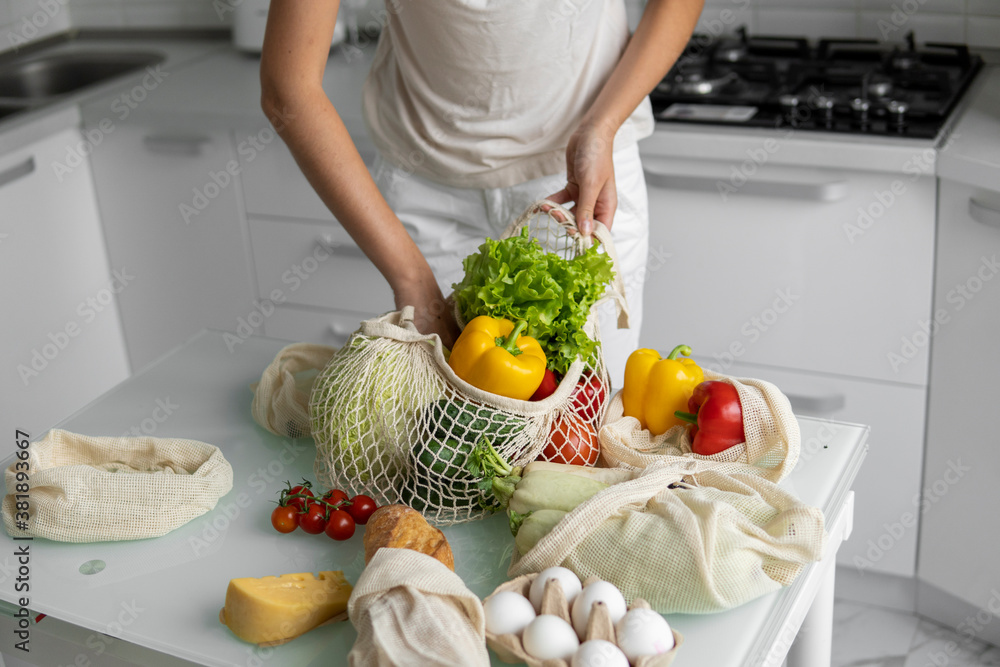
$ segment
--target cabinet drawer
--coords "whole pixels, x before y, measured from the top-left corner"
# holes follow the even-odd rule
[[[765,164],[744,178],[739,165],[705,160],[680,161],[643,155],[649,194],[651,260],[646,274],[643,345],[668,350],[680,342],[722,362],[737,361],[920,385],[927,383],[928,349],[925,327],[930,319],[933,267],[935,180],[927,175],[915,180],[901,174],[796,168]]]
[[[394,304],[392,292],[384,278],[339,225],[315,223],[259,220],[251,219],[249,225],[259,296],[272,301],[374,314],[391,310]]]
[[[358,329],[362,321],[373,317],[376,313],[358,313],[346,311],[319,311],[289,306],[277,306],[274,312],[266,321],[264,327],[266,336],[292,342],[306,342],[339,347],[345,344],[350,335]]]
[[[244,197],[248,214],[266,215],[280,217],[293,217],[333,222],[334,217],[306,179],[288,148],[280,138],[276,138],[263,149],[253,153],[252,159],[247,159],[248,155],[241,155],[241,176],[244,186]],[[366,136],[355,137],[356,145],[367,165],[371,168],[377,152]]]
[[[870,425],[869,451],[855,481],[856,505],[853,534],[838,552],[838,563],[845,566],[909,577],[914,576],[918,530],[916,525],[903,526],[901,518],[906,513],[917,518],[922,470],[926,389],[871,381],[839,378],[745,364],[736,364],[725,371],[728,375],[756,377],[774,383],[789,397],[796,415]],[[826,443],[818,441],[802,442],[801,457],[808,457]],[[699,359],[707,367],[711,367],[709,360]]]

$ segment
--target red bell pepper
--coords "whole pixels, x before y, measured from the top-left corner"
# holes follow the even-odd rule
[[[697,385],[688,403],[690,414],[678,410],[674,416],[694,424],[691,434],[693,439],[692,452],[701,455],[710,455],[718,453],[745,441],[742,410],[737,390],[733,385],[720,381],[706,381]]]

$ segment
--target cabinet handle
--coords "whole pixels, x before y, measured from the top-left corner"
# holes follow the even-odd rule
[[[338,322],[332,322],[330,325],[330,329],[333,334],[339,338],[343,338],[345,339],[353,333],[358,327]]]
[[[803,413],[808,414],[829,414],[837,411],[843,408],[846,404],[846,396],[843,394],[833,394],[822,396],[795,394],[787,393],[786,395],[795,414]]]
[[[849,194],[849,185],[847,181],[833,181],[822,183],[806,183],[786,181],[769,181],[751,178],[738,188],[741,193],[757,196],[820,202],[834,202],[846,199]],[[660,172],[645,168],[645,177],[648,184],[652,186],[676,190],[718,192],[718,183],[728,183],[726,179],[684,174],[672,174]]]
[[[22,162],[0,172],[0,188],[19,179],[29,175],[35,171],[35,162],[34,157],[30,157]]]
[[[316,241],[316,245],[327,251],[329,254],[345,257],[357,257],[366,258],[366,256],[360,247],[352,243],[346,243],[337,241],[332,234],[322,234]]]
[[[201,154],[201,146],[212,142],[209,136],[196,135],[164,134],[148,135],[143,138],[143,142],[147,150],[155,153],[175,155],[196,156]]]
[[[985,225],[996,227],[1000,227],[1000,211],[995,209],[975,200],[974,198],[970,198],[969,203],[969,215],[975,221]]]

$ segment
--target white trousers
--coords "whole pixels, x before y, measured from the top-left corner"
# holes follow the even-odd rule
[[[381,192],[427,260],[443,293],[451,294],[453,285],[463,278],[462,259],[476,251],[486,237],[496,238],[533,202],[561,190],[566,184],[566,173],[535,179],[506,188],[480,189],[450,187],[418,176],[385,160],[379,155],[373,168],[373,175]],[[648,199],[638,148],[635,144],[618,150],[613,155],[618,201],[618,207],[612,225],[612,235],[626,287],[626,293],[631,315],[631,329],[617,329],[617,318],[613,302],[607,301],[599,306],[599,322],[605,359],[613,386],[621,388],[627,356],[637,348],[642,317],[642,303],[648,251]]]

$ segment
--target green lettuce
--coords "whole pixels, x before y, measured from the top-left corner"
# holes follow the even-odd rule
[[[614,275],[611,258],[595,244],[583,253],[571,259],[565,259],[554,253],[545,251],[524,227],[521,234],[502,240],[486,239],[477,252],[465,258],[463,265],[465,272],[463,280],[453,285],[456,302],[466,322],[479,315],[527,321],[527,335],[537,339],[546,353],[549,369],[562,375],[577,357],[593,362],[598,344],[585,333],[583,328],[592,307],[605,293]]]

